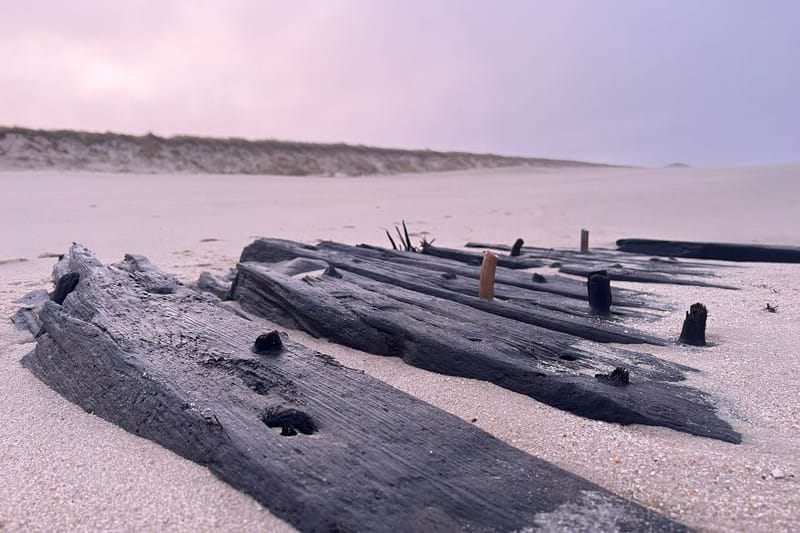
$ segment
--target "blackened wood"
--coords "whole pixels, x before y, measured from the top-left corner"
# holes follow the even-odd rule
[[[683,285],[694,286],[718,288],[732,290],[738,290],[738,287],[709,281],[703,278],[684,277],[660,272],[651,272],[640,270],[610,267],[607,271],[609,278],[614,281],[622,281],[646,283],[653,283]],[[593,271],[591,267],[572,265],[563,265],[558,269],[562,273],[579,276],[587,276]]]
[[[215,475],[250,495],[297,528],[307,532],[416,530],[519,531],[529,527],[577,527],[581,524],[629,530],[682,531],[684,527],[491,437],[472,425],[284,337],[282,353],[263,357],[250,351],[253,340],[262,332],[259,325],[239,318],[210,303],[204,296],[177,284],[172,294],[158,290],[173,283],[170,276],[136,276],[137,266],[130,261],[112,268],[103,267],[85,248],[72,247],[67,269],[79,273],[82,280],[62,306],[48,301],[40,313],[45,333],[23,363],[40,379],[83,408],[208,467]],[[597,515],[598,506],[608,511]]]
[[[437,277],[454,275],[460,278],[478,280],[480,270],[474,266],[469,266],[460,262],[421,254],[397,251],[366,245],[353,246],[334,242],[326,241],[314,246],[277,238],[260,238],[243,249],[240,261],[283,262],[295,257],[308,257],[330,262],[334,252],[338,258],[352,263],[377,260],[384,264],[391,263],[391,268],[398,271],[413,271],[415,275],[420,275],[425,270],[435,273]],[[539,293],[545,293],[583,301],[588,300],[585,283],[568,277],[556,275],[548,275],[546,284],[534,282],[532,274],[515,270],[498,267],[496,274],[496,283]],[[654,295],[638,291],[612,288],[616,307],[648,308],[662,310],[672,310],[671,306]],[[550,298],[549,302],[564,301]]]
[[[598,269],[616,264],[623,268],[653,271],[659,271],[679,275],[715,276],[718,269],[736,268],[737,266],[729,263],[719,262],[678,260],[674,258],[667,258],[655,257],[602,248],[592,248],[586,253],[581,253],[570,249],[548,248],[528,246],[523,246],[521,250],[521,256],[552,263],[554,261],[563,263],[584,265]],[[491,249],[501,251],[508,251],[512,248],[508,245],[476,242],[469,242],[464,246],[471,248]]]
[[[609,315],[612,301],[612,296],[609,276],[606,270],[592,272],[588,274],[587,281],[588,297],[590,306],[592,311],[600,315]]]
[[[457,261],[471,265],[479,266],[482,261],[482,254],[464,250],[434,246],[428,243],[423,243],[421,251],[424,254]],[[498,256],[498,265],[506,268],[515,269],[536,268],[546,266],[545,262],[535,259],[528,258],[524,256],[515,257],[507,256]]]
[[[671,257],[678,257],[743,262],[800,263],[800,247],[788,246],[744,244],[661,240],[649,239],[619,239],[616,244],[621,251],[642,254]]]
[[[664,344],[666,340],[610,322],[602,322],[582,316],[571,316],[564,312],[508,301],[504,302],[484,300],[476,296],[477,291],[466,294],[453,291],[447,285],[458,283],[457,278],[437,276],[432,280],[418,272],[408,272],[392,263],[363,257],[354,258],[344,252],[334,252],[279,239],[259,239],[244,248],[241,258],[242,262],[256,261],[265,263],[282,262],[294,257],[309,257],[326,261],[339,270],[346,270],[391,285],[464,304],[479,310],[583,338],[600,342]],[[584,289],[583,298],[588,298]]]
[[[72,292],[79,282],[79,273],[71,272],[60,277],[57,282],[54,290],[50,297],[51,300],[58,304],[62,304],[70,292]]]
[[[521,250],[524,244],[524,243],[523,239],[519,238],[518,238],[513,245],[510,251],[510,256],[512,257],[516,257],[520,255],[521,254]]]
[[[452,301],[427,297],[419,293],[345,272],[342,278],[321,277],[298,280],[270,270],[269,264],[249,262],[239,264],[239,275],[234,296],[244,308],[289,327],[298,327],[314,335],[375,354],[402,357],[407,363],[439,373],[484,380],[527,395],[557,408],[590,418],[625,424],[637,423],[669,427],[677,430],[737,443],[741,437],[724,421],[717,417],[712,403],[697,390],[647,378],[626,388],[612,387],[576,370],[598,366],[587,353],[576,348],[570,336],[479,311]],[[641,354],[638,360],[644,376],[682,375],[679,367]],[[613,367],[625,365],[623,355],[605,352],[602,358]]]
[[[689,311],[687,311],[679,339],[683,343],[696,346],[706,346],[706,337],[707,309],[702,303],[696,303],[691,305]]]
[[[363,244],[354,247],[349,245],[326,241],[317,245],[316,249],[338,251],[352,256],[384,259],[397,264],[412,265],[439,272],[454,273],[467,278],[478,278],[479,270],[462,262],[429,255],[406,253]],[[574,299],[587,300],[585,284],[572,278],[555,275],[547,275],[548,286],[534,282],[532,274],[502,267],[498,267],[496,278],[497,282],[539,292],[545,292]],[[659,301],[654,295],[632,290],[613,288],[614,300],[617,306],[632,307],[646,307],[665,310],[672,309],[669,305]],[[278,239],[260,239],[273,242],[292,242]]]
[[[610,374],[596,374],[594,378],[614,386],[626,386],[630,384],[630,375],[629,371],[621,367],[617,367]]]

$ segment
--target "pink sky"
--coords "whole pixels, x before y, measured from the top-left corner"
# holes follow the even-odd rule
[[[778,1],[744,3],[733,1],[478,1],[460,0],[201,1],[0,0],[0,124],[140,133],[213,135],[364,143],[391,146],[470,150],[658,165],[678,160],[701,164],[736,164],[800,161],[800,68],[800,2]]]

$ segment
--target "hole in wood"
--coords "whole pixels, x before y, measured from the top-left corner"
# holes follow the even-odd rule
[[[261,419],[269,428],[280,428],[280,436],[294,436],[300,433],[306,435],[310,435],[316,432],[318,428],[312,419],[307,413],[294,409],[272,408],[264,412]]]
[[[75,272],[70,272],[60,277],[56,285],[56,287],[50,298],[54,302],[60,305],[63,303],[68,294],[74,290],[78,284],[81,276]]]

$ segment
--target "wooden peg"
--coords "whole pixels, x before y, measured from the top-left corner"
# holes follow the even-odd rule
[[[494,295],[494,284],[497,264],[498,260],[496,255],[492,252],[486,251],[484,254],[481,269],[480,276],[479,297],[488,300],[492,300]]]

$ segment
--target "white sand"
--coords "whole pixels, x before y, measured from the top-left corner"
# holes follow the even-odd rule
[[[156,176],[0,172],[0,315],[7,316],[16,308],[12,301],[29,290],[47,285],[53,258],[37,258],[42,253],[64,252],[72,240],[83,242],[107,261],[116,261],[126,252],[144,253],[160,267],[191,281],[202,270],[227,270],[254,235],[277,236],[311,242],[321,239],[384,244],[383,230],[405,218],[412,233],[425,231],[443,245],[460,245],[469,240],[511,242],[520,235],[531,245],[574,246],[581,226],[590,229],[592,244],[610,246],[615,238],[637,236],[800,244],[800,215],[794,204],[800,191],[800,166],[742,169],[513,170],[367,178],[297,178],[241,176]],[[486,383],[431,374],[391,359],[359,353],[296,333],[292,336],[465,419],[478,418],[478,426],[524,450],[554,462],[616,492],[702,530],[793,531],[800,522],[800,362],[800,312],[797,308],[799,265],[758,265],[730,272],[726,280],[743,284],[738,292],[682,287],[659,287],[654,290],[683,306],[701,300],[710,307],[709,338],[717,345],[704,349],[669,347],[650,351],[702,370],[690,382],[718,397],[724,415],[744,436],[744,443],[736,446],[656,428],[624,427],[582,419]],[[204,469],[80,410],[34,379],[17,361],[29,348],[5,321],[0,323],[0,525],[13,530],[89,529],[270,530],[287,527],[250,499],[218,481]],[[678,312],[646,327],[662,334],[677,333],[682,318]],[[776,315],[760,311],[767,301],[780,307]]]

